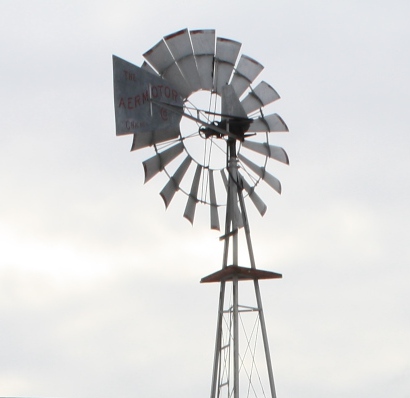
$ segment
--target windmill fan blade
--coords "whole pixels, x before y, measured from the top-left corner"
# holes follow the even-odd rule
[[[190,165],[192,160],[190,156],[187,156],[185,159],[168,182],[164,187],[160,193],[160,194],[164,201],[166,207],[168,207],[177,190],[178,190],[181,182],[184,176]]]
[[[289,160],[287,154],[283,148],[267,144],[266,142],[262,143],[251,141],[246,140],[242,142],[242,146],[256,152],[274,159],[285,164],[289,164]]]
[[[246,96],[242,102],[242,104],[247,114],[248,114],[266,105],[271,103],[280,98],[277,92],[266,82],[262,81]]]
[[[242,184],[243,187],[248,194],[250,198],[261,215],[262,216],[266,213],[267,207],[266,205],[256,193],[254,189],[250,187],[249,183],[246,181],[242,175],[240,175],[241,180]]]
[[[189,33],[187,29],[186,29],[164,37],[165,41],[173,56],[182,72],[185,79],[190,85],[192,92],[200,89],[201,87],[200,78],[195,60],[192,46]]]
[[[183,151],[184,147],[181,141],[175,145],[160,153],[159,153],[143,162],[144,169],[145,173],[145,183],[153,177],[159,172],[163,170],[165,166],[173,160]]]
[[[197,196],[199,184],[200,176],[201,176],[202,166],[198,164],[196,170],[192,184],[190,193],[186,206],[184,214],[184,217],[190,221],[192,225],[193,224],[196,207],[198,200]]]
[[[191,39],[201,84],[201,89],[211,91],[213,87],[214,52],[215,50],[215,30],[194,30],[190,32]]]
[[[239,51],[241,47],[241,43],[232,40],[220,38],[217,38],[216,46],[215,73],[214,90],[219,94],[221,93],[222,87],[228,83],[230,79]]]
[[[170,140],[175,139],[179,136],[180,132],[178,127],[177,129],[171,130],[159,131],[134,134],[133,139],[131,150],[132,151],[147,147],[156,144]]]
[[[221,230],[220,229],[219,219],[218,212],[217,203],[215,189],[214,179],[213,174],[213,170],[209,170],[209,178],[210,200],[210,209],[211,225],[211,229]]]
[[[146,60],[155,68],[161,76],[167,68],[174,63],[174,59],[165,42],[161,40],[153,47],[145,53],[143,55]]]
[[[189,84],[185,79],[182,73],[177,64],[175,62],[169,66],[163,74],[162,76],[172,84],[183,98],[187,98],[193,91]]]
[[[164,40],[161,40],[159,43],[142,55],[158,72],[162,76],[171,83],[182,97],[185,98],[192,92],[192,90],[179,69],[172,54]]]
[[[253,120],[247,132],[287,132],[288,129],[285,123],[279,115],[275,114],[272,114],[267,116],[261,117]]]
[[[141,66],[141,70],[142,69],[155,75],[158,76],[158,74],[145,60]]]
[[[238,157],[243,163],[251,169],[254,173],[260,177],[277,192],[280,194],[281,192],[281,185],[279,180],[275,177],[267,172],[264,167],[260,167],[239,153]]]
[[[260,63],[253,59],[243,54],[240,59],[237,67],[234,73],[231,84],[234,88],[236,93],[239,98],[264,68]]]

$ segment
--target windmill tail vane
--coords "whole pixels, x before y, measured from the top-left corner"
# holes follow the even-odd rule
[[[117,135],[133,135],[131,151],[152,146],[154,155],[143,162],[146,182],[162,171],[167,175],[168,181],[160,193],[167,208],[178,190],[188,196],[183,216],[193,224],[198,203],[209,205],[211,229],[220,230],[220,210],[225,207],[225,222],[221,239],[224,245],[222,268],[202,279],[201,283],[216,282],[220,284],[220,290],[211,391],[211,398],[238,398],[244,394],[255,397],[276,396],[270,353],[259,285],[259,280],[281,278],[281,274],[258,269],[255,262],[245,201],[248,197],[262,217],[268,208],[255,190],[262,181],[281,194],[281,182],[266,170],[269,159],[288,165],[289,159],[284,149],[270,143],[270,133],[288,132],[288,127],[278,114],[265,112],[268,107],[281,97],[266,81],[255,81],[264,68],[259,62],[246,55],[240,55],[241,43],[216,36],[215,29],[193,30],[185,29],[166,36],[143,55],[146,60],[139,67],[113,55],[115,119]],[[239,265],[239,234],[244,237],[248,255],[247,266]],[[239,302],[239,286],[252,290],[251,302],[246,305]],[[250,314],[254,316],[250,330],[246,319]],[[206,97],[198,100],[198,93]]]

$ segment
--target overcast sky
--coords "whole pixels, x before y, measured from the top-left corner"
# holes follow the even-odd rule
[[[206,209],[192,226],[183,216],[185,198],[179,194],[166,211],[159,193],[167,179],[161,174],[145,185],[142,162],[153,154],[150,148],[130,153],[131,137],[115,137],[112,79],[112,53],[140,66],[143,54],[164,36],[181,29],[216,28],[217,35],[242,42],[242,52],[266,66],[260,77],[276,88],[282,98],[273,107],[288,124],[290,132],[273,136],[273,144],[283,146],[290,157],[291,167],[272,165],[272,172],[282,181],[282,196],[263,186],[259,192],[269,207],[263,219],[250,208],[250,222],[258,268],[283,273],[283,279],[261,283],[278,398],[291,397],[410,398],[410,220],[409,205],[410,3],[406,0],[219,1],[62,1],[0,0],[0,396],[81,398],[178,396],[184,398],[209,396],[218,294],[218,285],[199,285],[200,278],[220,268],[223,248],[217,232],[209,230]]]

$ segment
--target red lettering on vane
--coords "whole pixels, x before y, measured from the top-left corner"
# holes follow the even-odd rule
[[[170,98],[171,94],[171,89],[167,86],[165,86],[164,93],[166,98]]]
[[[162,108],[161,107],[160,113],[161,117],[164,121],[168,120],[168,113],[166,109]]]
[[[128,80],[136,82],[137,80],[135,75],[136,74],[129,71],[125,70],[123,71],[124,73],[125,79]]]
[[[131,110],[136,108],[147,103],[149,103],[150,99],[149,91],[148,89],[143,92],[137,95],[125,98],[123,97],[120,98],[118,106],[120,108],[122,107]],[[151,94],[152,98],[165,97],[173,101],[177,102],[178,94],[176,90],[170,88],[169,86],[158,85],[151,87]],[[123,72],[129,74],[125,75],[128,76],[130,81],[133,77],[126,71]]]
[[[123,123],[125,123],[125,128],[128,130],[134,130],[140,128],[145,127],[145,123],[144,122],[140,122],[131,120],[127,120]]]

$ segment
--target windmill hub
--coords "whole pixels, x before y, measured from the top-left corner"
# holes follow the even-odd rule
[[[223,138],[223,134],[216,131],[211,128],[207,127],[201,127],[199,130],[200,136],[207,139],[213,137],[219,138]],[[220,122],[212,122],[213,125],[217,127],[220,127]]]
[[[237,140],[243,141],[245,137],[245,134],[248,130],[252,121],[252,120],[247,118],[233,117],[235,118],[224,119],[220,121],[216,121],[212,122],[212,125],[226,131],[228,131],[234,135]],[[224,138],[224,136],[221,132],[217,131],[211,127],[202,127],[198,130],[203,138],[209,138],[213,137],[220,138]]]

